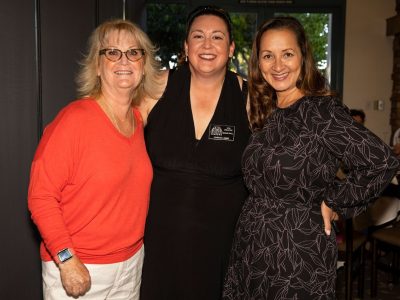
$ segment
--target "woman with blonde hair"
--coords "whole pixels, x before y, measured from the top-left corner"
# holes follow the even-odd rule
[[[142,98],[148,96],[156,97],[163,88],[160,78],[158,64],[154,58],[154,47],[144,32],[131,22],[117,19],[105,22],[95,29],[90,38],[88,54],[83,61],[81,70],[78,76],[78,88],[81,98],[67,105],[46,128],[32,163],[28,202],[33,221],[37,225],[42,238],[41,250],[44,299],[124,299],[138,299],[144,253],[143,242],[145,220],[148,208],[152,169],[145,147],[142,118],[138,110],[132,105],[139,105]]]

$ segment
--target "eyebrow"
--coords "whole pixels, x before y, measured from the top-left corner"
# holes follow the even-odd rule
[[[190,34],[197,32],[204,33],[204,31],[200,29],[195,29],[191,31],[190,30]],[[224,35],[225,37],[226,35],[223,31],[217,30],[216,30],[211,32],[214,34],[215,33],[220,33]]]
[[[103,46],[110,49],[116,49],[120,50],[122,49],[116,46],[110,45],[108,46]],[[137,45],[133,45],[135,46],[130,46],[127,48],[128,50],[131,49],[136,49],[141,48]]]
[[[281,52],[290,51],[296,51],[292,48],[289,48],[281,50]],[[273,51],[266,49],[264,50],[260,50],[260,53],[267,52],[273,52]]]

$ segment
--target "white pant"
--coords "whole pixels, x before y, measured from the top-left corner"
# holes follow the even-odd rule
[[[138,300],[140,291],[141,277],[144,254],[144,246],[131,258],[123,262],[110,264],[85,264],[91,276],[91,289],[83,296],[78,299],[87,300]],[[53,261],[49,262],[42,262],[43,295],[45,300],[61,300],[66,299],[70,300],[75,298],[67,295],[62,285],[59,269]]]

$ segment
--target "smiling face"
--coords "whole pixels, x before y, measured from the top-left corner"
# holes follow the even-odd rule
[[[278,99],[287,95],[299,92],[299,89],[295,86],[300,74],[302,65],[302,58],[301,51],[297,42],[295,34],[291,31],[287,29],[270,29],[263,33],[260,41],[259,58],[259,68],[265,80],[275,89]]]
[[[233,56],[234,48],[234,43],[230,42],[228,29],[226,23],[220,17],[213,15],[201,15],[194,20],[190,28],[188,36],[185,42],[185,48],[188,58],[190,67],[192,72],[196,72],[204,74],[211,74],[219,72],[225,72],[226,65],[229,57]]]
[[[133,62],[127,59],[126,55],[123,52],[121,59],[115,62],[108,60],[104,54],[99,57],[99,64],[97,74],[101,77],[102,93],[110,93],[114,94],[130,92],[137,88],[140,83],[141,82],[144,70],[144,61],[145,57],[143,57],[137,61]],[[130,49],[137,48],[141,48],[131,34],[125,31],[118,31],[114,30],[108,34],[107,42],[103,46],[102,48],[113,48],[118,49],[124,52]]]

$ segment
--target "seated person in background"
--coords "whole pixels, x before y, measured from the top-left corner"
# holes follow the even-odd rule
[[[393,145],[393,152],[398,156],[400,156],[400,143],[396,143],[398,144]]]
[[[364,125],[365,121],[365,116],[366,118],[365,112],[363,110],[351,109],[350,112],[350,114],[355,121],[363,125]]]

